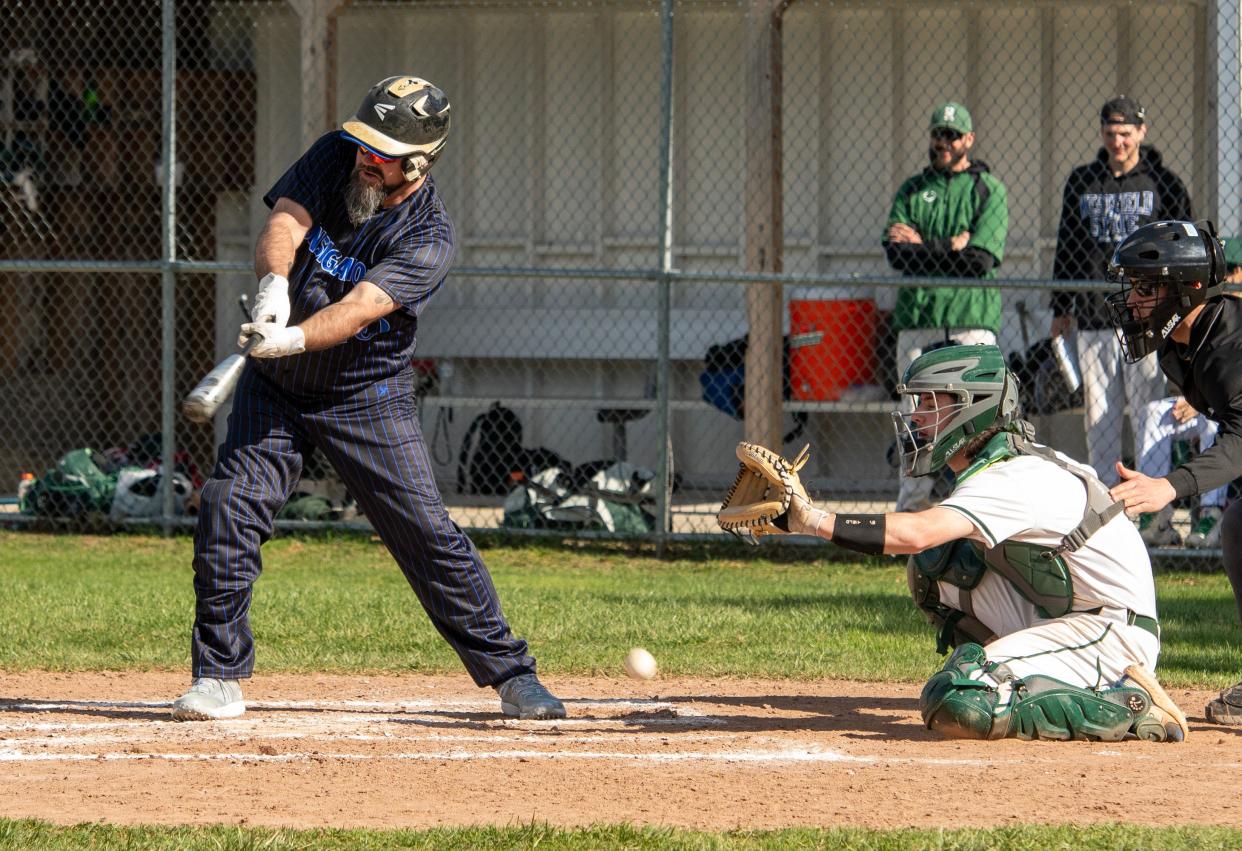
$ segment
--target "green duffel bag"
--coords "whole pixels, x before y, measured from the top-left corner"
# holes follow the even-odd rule
[[[42,517],[77,518],[93,514],[109,514],[118,478],[104,457],[94,449],[84,448],[68,452],[32,486],[26,495],[21,507],[22,512]]]

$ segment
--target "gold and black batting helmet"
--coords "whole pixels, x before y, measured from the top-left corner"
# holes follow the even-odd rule
[[[354,118],[343,122],[342,129],[346,137],[380,156],[402,160],[402,167],[408,180],[416,180],[434,163],[444,146],[450,128],[450,105],[447,97],[441,89],[426,80],[411,76],[393,76],[376,83],[366,94]]]

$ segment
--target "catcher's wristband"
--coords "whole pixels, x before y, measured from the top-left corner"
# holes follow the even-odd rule
[[[865,554],[880,555],[884,553],[886,514],[837,514],[833,534],[831,540],[842,547]]]

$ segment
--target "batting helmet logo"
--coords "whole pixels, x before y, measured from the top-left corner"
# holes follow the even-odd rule
[[[373,108],[382,122],[388,113],[392,110],[396,108],[395,105],[376,103]]]

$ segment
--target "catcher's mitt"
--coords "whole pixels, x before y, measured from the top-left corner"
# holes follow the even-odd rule
[[[736,455],[741,463],[737,476],[717,515],[718,524],[724,530],[755,543],[762,535],[790,533],[789,514],[793,499],[801,499],[807,507],[811,505],[809,497],[797,474],[809,458],[809,445],[805,446],[792,463],[777,453],[756,444],[741,441],[736,448]]]

